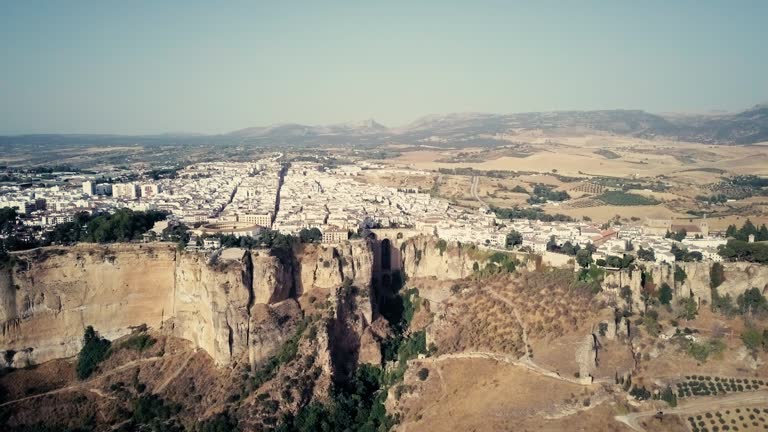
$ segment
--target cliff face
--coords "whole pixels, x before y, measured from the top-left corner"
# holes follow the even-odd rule
[[[293,331],[293,323],[302,313],[295,298],[304,292],[319,288],[329,289],[335,299],[336,290],[347,277],[369,299],[373,261],[370,245],[365,240],[334,246],[305,245],[294,260],[285,263],[265,250],[227,249],[212,256],[190,253],[177,252],[174,245],[158,244],[81,245],[40,249],[19,254],[13,268],[0,269],[0,351],[9,351],[18,362],[40,363],[52,359],[76,355],[80,348],[84,327],[91,325],[107,338],[113,339],[129,333],[131,327],[143,324],[164,330],[193,342],[206,351],[222,366],[245,356],[252,364],[272,354]],[[373,307],[370,301],[361,301],[356,304],[366,324],[372,321]]]
[[[297,283],[299,292],[306,293],[316,290],[329,290],[330,298],[335,314],[328,324],[328,347],[334,371],[340,376],[347,376],[358,363],[381,364],[381,355],[378,342],[372,337],[370,328],[374,318],[374,294],[372,290],[372,278],[374,274],[374,256],[371,243],[365,240],[359,240],[333,246],[327,245],[305,245],[298,255]],[[349,281],[349,286],[341,288],[345,280]]]
[[[0,278],[0,318],[2,322],[2,333],[0,337],[0,350],[26,351],[30,362],[37,363],[55,358],[74,355],[78,352],[84,328],[91,324],[109,339],[127,334],[132,326],[144,323],[157,328],[172,313],[174,280],[173,273],[176,257],[175,248],[169,245],[118,245],[94,247],[86,244],[70,248],[51,248],[32,251],[18,255],[18,261],[12,269],[4,269]]]
[[[282,326],[283,317],[297,317],[301,313],[295,301],[289,298],[293,283],[290,270],[281,264],[279,259],[262,250],[250,251],[235,248],[224,250],[221,254],[210,259],[200,254],[181,254],[175,272],[175,285],[172,330],[175,335],[190,340],[208,352],[218,364],[226,364],[246,354],[252,364],[267,356],[280,345],[290,332],[289,326]]]
[[[410,239],[401,244],[403,267],[405,274],[412,278],[425,277],[434,277],[440,279],[458,279],[470,276],[473,272],[473,267],[476,262],[480,266],[484,260],[484,252],[477,249],[470,249],[470,247],[458,247],[454,244],[447,245],[441,249],[438,244],[439,240],[434,237],[421,236]]]
[[[351,279],[352,284],[361,288],[369,289],[371,285],[371,279],[373,272],[373,255],[370,244],[366,241],[358,240],[335,246],[325,245],[305,245],[297,256],[297,290],[299,294],[311,291],[316,288],[325,289],[335,288],[341,285],[345,278]]]
[[[710,280],[712,264],[699,262],[682,262],[677,264],[686,272],[686,279],[682,282],[674,282],[674,266],[666,264],[647,265],[646,268],[658,288],[663,282],[674,288],[674,297],[692,295],[701,301],[711,302]],[[763,290],[768,287],[768,266],[741,262],[722,263],[724,271],[725,280],[718,288],[718,294],[723,295],[730,294],[734,299],[748,289],[755,287]],[[603,282],[603,288],[618,290],[624,286],[629,286],[633,294],[633,302],[636,306],[643,305],[640,298],[642,278],[642,273],[639,269],[634,271],[622,270],[607,273]]]
[[[253,298],[253,293],[251,289],[252,263],[248,252],[240,249],[231,249],[224,252],[215,262],[208,265],[206,256],[196,254],[181,254],[175,272],[175,288],[173,310],[172,330],[175,335],[190,340],[205,350],[219,363],[226,363],[234,356],[242,355],[247,347],[248,338],[249,308]]]

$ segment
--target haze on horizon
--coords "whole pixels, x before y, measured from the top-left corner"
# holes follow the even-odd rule
[[[143,134],[169,132],[218,133],[275,123],[331,124],[373,118],[388,126],[400,126],[426,114],[471,111],[504,113],[534,111],[626,108],[660,112],[740,111],[768,98],[767,3],[759,1],[598,2],[513,2],[481,1],[365,2],[229,2],[217,5],[194,1],[140,2],[6,2],[0,5],[0,134],[51,133],[98,133]]]

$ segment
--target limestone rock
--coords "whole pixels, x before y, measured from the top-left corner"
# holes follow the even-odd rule
[[[275,305],[255,304],[251,310],[248,347],[248,357],[251,367],[275,354],[286,340],[291,337],[295,329],[295,325],[288,325],[301,316],[301,311],[297,302],[293,299],[289,299]]]
[[[218,365],[227,365],[241,358],[256,362],[268,356],[289,337],[301,312],[295,297],[314,287],[330,289],[334,293],[346,278],[350,279],[356,288],[343,320],[354,324],[354,338],[358,340],[364,329],[373,320],[374,306],[371,302],[371,285],[373,258],[369,242],[360,240],[336,246],[308,245],[308,252],[283,262],[267,250],[226,249],[210,255],[177,251],[175,245],[166,243],[98,245],[82,244],[71,247],[50,247],[19,253],[14,267],[0,269],[0,350],[22,357],[2,361],[9,363],[40,363],[51,359],[74,356],[80,351],[85,326],[92,325],[104,338],[113,339],[130,333],[132,327],[143,324],[189,340],[210,354]]]
[[[116,244],[107,246],[83,244],[71,247],[57,247],[36,249],[16,255],[17,261],[13,268],[0,271],[0,324],[3,330],[0,336],[0,349],[19,351],[29,347],[33,348],[29,356],[30,363],[38,363],[55,358],[73,356],[79,351],[85,326],[92,325],[105,337],[112,339],[130,333],[130,326],[144,323],[153,327],[159,327],[165,318],[170,317],[173,306],[174,269],[176,257],[175,246],[168,244]]]
[[[476,262],[480,266],[479,251],[477,257],[472,256],[468,248],[458,247],[454,244],[439,248],[437,237],[420,236],[410,239],[401,245],[404,273],[413,278],[424,277],[433,277],[441,280],[458,279],[470,276],[473,272],[473,266]]]
[[[370,289],[373,270],[373,255],[370,244],[365,240],[353,240],[336,246],[324,245],[305,245],[298,256],[298,285],[297,293],[301,294],[310,291],[315,288],[328,289],[334,289],[340,286],[346,278],[351,280],[352,284],[362,289]]]
[[[380,366],[382,362],[382,354],[379,342],[374,335],[370,327],[367,327],[363,332],[360,342],[360,347],[358,361],[361,364],[368,364]]]
[[[264,304],[281,302],[291,297],[292,290],[294,285],[291,271],[280,263],[278,258],[263,251],[251,251],[251,257],[253,269],[252,283],[255,303],[260,303]]]

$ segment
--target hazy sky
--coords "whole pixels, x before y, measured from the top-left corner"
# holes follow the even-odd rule
[[[191,132],[214,133],[279,122],[322,124],[374,118],[390,127],[407,123],[424,114],[467,111],[510,112],[577,109],[641,108],[654,112],[682,111],[741,110],[768,98],[768,1],[558,1],[346,1],[84,1],[0,1],[0,134],[55,132],[68,133],[126,133]]]

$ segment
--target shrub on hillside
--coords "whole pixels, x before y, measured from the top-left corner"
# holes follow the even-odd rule
[[[88,326],[85,331],[83,340],[84,344],[78,356],[78,361],[76,371],[79,379],[85,379],[91,375],[95,370],[99,363],[100,363],[109,356],[111,342],[99,336],[92,326]]]

